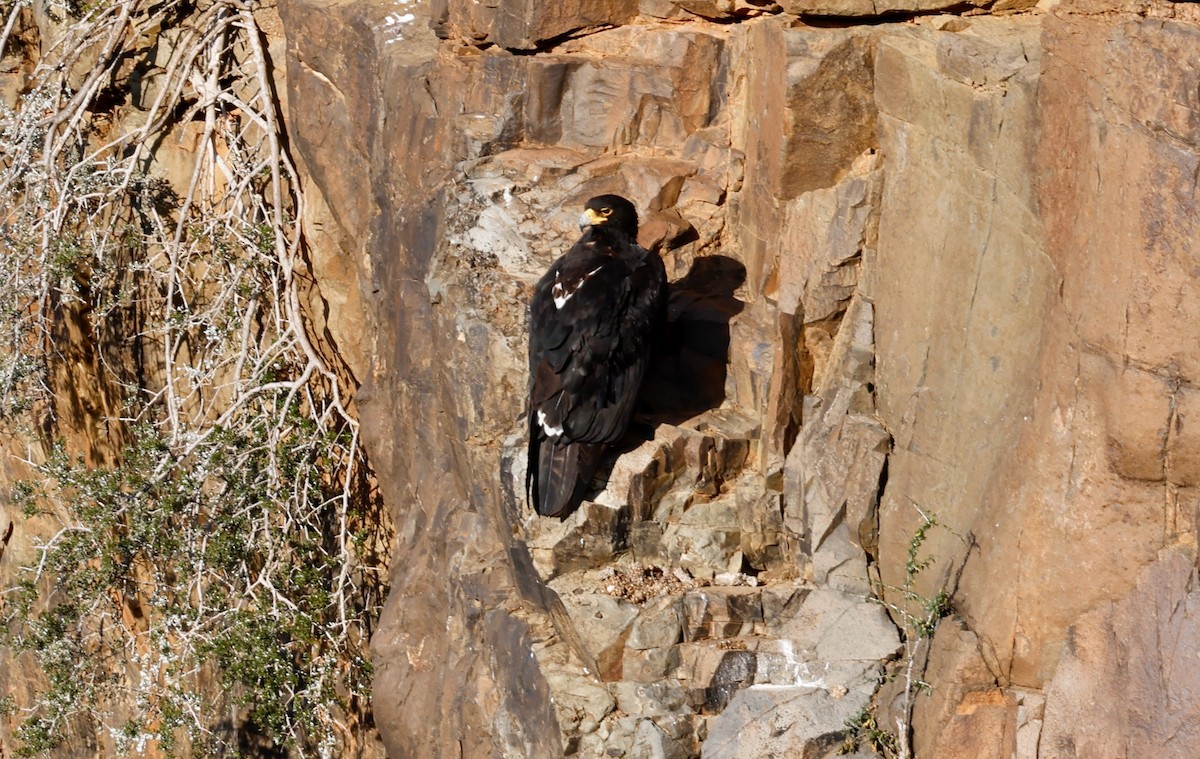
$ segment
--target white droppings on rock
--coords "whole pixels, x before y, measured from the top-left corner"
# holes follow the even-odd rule
[[[384,44],[390,45],[405,39],[404,28],[416,20],[416,15],[411,12],[402,12],[415,3],[415,0],[396,0],[394,7],[398,10],[388,13],[381,24],[376,30],[385,37]]]

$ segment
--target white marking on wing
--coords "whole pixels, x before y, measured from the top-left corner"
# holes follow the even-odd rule
[[[584,275],[570,288],[564,287],[557,277],[552,288],[552,293],[553,301],[557,309],[561,309],[565,304],[582,286],[587,281],[603,267],[602,264]]]
[[[547,435],[551,437],[561,436],[564,430],[562,426],[556,427],[551,426],[546,420],[546,416],[544,412],[540,410],[537,413],[537,421]]]

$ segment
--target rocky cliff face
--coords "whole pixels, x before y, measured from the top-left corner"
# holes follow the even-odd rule
[[[296,171],[307,272],[295,306],[352,398],[380,494],[396,527],[388,600],[372,639],[374,720],[391,757],[645,757],[745,759],[771,756],[1064,757],[1192,757],[1200,735],[1200,624],[1196,550],[1200,505],[1200,269],[1196,191],[1200,168],[1200,11],[1165,0],[971,0],[287,0],[237,27],[264,38]],[[564,521],[536,518],[522,499],[526,304],[535,279],[572,242],[582,201],[608,191],[631,197],[642,213],[642,243],[660,250],[671,278],[670,336],[650,372],[638,422],[595,496]],[[64,425],[97,466],[117,455],[99,421],[118,414],[114,392],[93,386],[92,349],[57,376]],[[4,573],[32,562],[37,524],[21,522],[5,495],[0,534]],[[23,91],[25,32],[14,25],[1,81],[6,104]],[[68,346],[83,342],[83,318],[67,313]],[[153,170],[186,188],[188,180],[159,159]],[[111,749],[104,740],[71,748],[81,756]],[[10,460],[5,479],[29,476]]]
[[[840,745],[860,708],[903,741],[908,718],[918,757],[1188,756],[1198,736],[1195,555],[1200,438],[1189,424],[1200,376],[1195,193],[1200,154],[1200,29],[1194,7],[1176,3],[1073,0],[1031,8],[1021,4],[738,2],[308,2],[284,3],[291,134],[329,214],[310,229],[357,263],[365,323],[362,403],[371,455],[398,527],[391,594],[375,640],[375,707],[387,748],[395,756],[820,756]],[[623,192],[644,211],[643,244],[659,246],[671,274],[674,344],[649,381],[645,435],[615,462],[605,490],[564,524],[534,518],[520,499],[525,303],[533,280],[574,237],[571,220],[589,195]]]

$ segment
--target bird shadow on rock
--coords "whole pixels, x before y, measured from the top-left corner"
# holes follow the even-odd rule
[[[730,320],[744,309],[744,303],[735,297],[735,292],[746,280],[746,270],[743,264],[727,256],[713,255],[696,259],[688,273],[669,287],[667,324],[656,342],[654,354],[643,383],[639,400],[638,421],[655,426],[661,423],[679,424],[705,411],[716,408],[724,402],[730,340]]]
[[[633,420],[624,438],[605,453],[592,479],[590,497],[604,489],[618,458],[653,438],[659,424],[678,425],[722,404],[725,398],[730,340],[730,322],[746,305],[734,295],[736,291],[746,280],[746,268],[738,260],[722,255],[711,255],[696,259],[688,273],[681,279],[669,285],[667,319],[655,341],[654,351],[643,382]]]
[[[735,259],[720,254],[697,258],[688,273],[669,287],[667,320],[655,342],[655,348],[642,385],[633,421],[624,439],[610,450],[597,475],[604,481],[618,456],[653,438],[655,429],[661,424],[680,424],[722,404],[725,398],[730,340],[730,321],[746,306],[734,293],[746,280],[746,267]]]

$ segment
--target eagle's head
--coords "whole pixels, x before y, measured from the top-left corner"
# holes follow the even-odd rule
[[[631,239],[636,239],[638,224],[637,212],[633,204],[628,200],[618,195],[609,194],[595,197],[587,201],[579,221],[581,228],[592,227],[601,227],[621,233]]]

